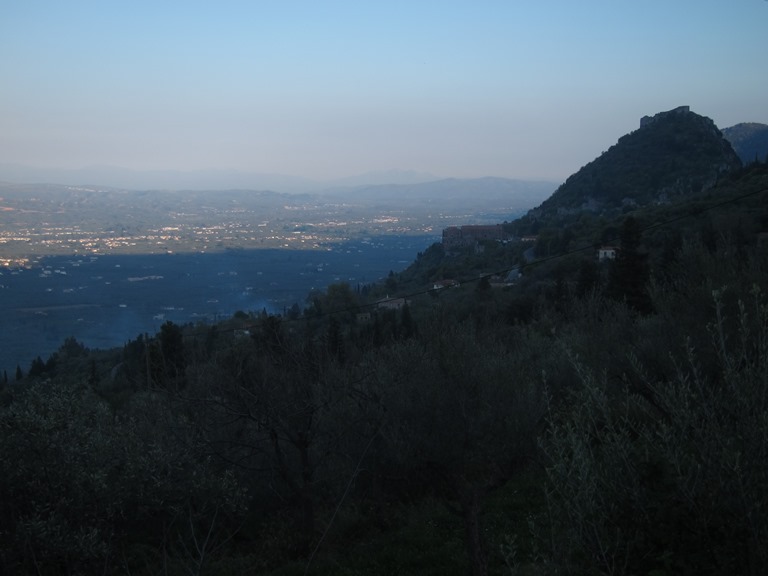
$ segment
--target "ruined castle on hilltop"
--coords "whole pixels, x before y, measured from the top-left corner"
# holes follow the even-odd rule
[[[685,114],[690,113],[690,106],[680,106],[676,108],[668,111],[658,113],[653,116],[643,116],[640,120],[640,128],[645,127],[653,123],[659,119],[670,115]]]

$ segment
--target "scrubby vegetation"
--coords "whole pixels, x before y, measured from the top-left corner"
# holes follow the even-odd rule
[[[433,246],[402,274],[359,292],[342,283],[310,295],[304,308],[279,316],[244,311],[215,326],[165,324],[157,335],[141,335],[118,350],[91,351],[69,338],[55,355],[4,381],[0,399],[0,573],[25,575],[82,574],[465,574],[764,574],[768,568],[768,395],[768,248],[757,233],[768,231],[764,205],[768,173],[762,164],[736,173],[710,192],[712,203],[647,207],[613,220],[585,222],[541,264],[523,262],[520,245],[494,245],[454,255]],[[572,250],[610,233],[620,248],[618,259],[597,263],[593,251]],[[496,286],[481,274],[514,266],[523,272],[513,285]],[[433,289],[436,280],[459,278],[462,285]]]

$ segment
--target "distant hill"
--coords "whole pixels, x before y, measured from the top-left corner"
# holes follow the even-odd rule
[[[549,196],[557,185],[553,182],[520,180],[494,177],[459,179],[453,178],[409,184],[393,184],[362,186],[330,189],[324,192],[324,198],[338,198],[342,200],[371,206],[396,204],[402,208],[417,206],[433,206],[436,211],[443,209],[464,209],[471,213],[482,211],[484,206],[493,205],[507,210],[502,219],[517,215],[536,205]]]
[[[643,205],[653,202],[664,202],[674,197],[697,192],[714,184],[720,174],[741,167],[741,160],[712,120],[691,112],[686,105],[673,110],[642,118],[640,128],[620,138],[615,145],[567,179],[534,213],[540,215],[577,213],[584,210],[595,212]]]
[[[38,168],[15,164],[0,164],[0,181],[17,184],[55,184],[75,186],[106,187],[128,190],[193,190],[197,191],[235,189],[264,190],[272,190],[280,192],[297,193],[322,188],[320,184],[307,179],[279,174],[270,174],[246,172],[233,170],[197,170],[189,171],[167,170],[135,170],[111,166],[95,166],[79,169]]]
[[[94,166],[78,169],[37,168],[23,165],[0,163],[0,181],[17,184],[57,184],[75,186],[108,187],[129,190],[187,190],[200,191],[241,189],[246,190],[270,190],[282,193],[316,193],[332,188],[378,185],[396,185],[411,184],[439,180],[436,176],[422,172],[393,170],[366,173],[344,178],[329,180],[314,180],[282,174],[252,172],[233,170],[134,170],[111,166]]]
[[[352,176],[319,183],[323,190],[336,189],[344,187],[374,186],[379,185],[404,185],[415,184],[434,181],[440,179],[439,177],[429,173],[405,170],[385,170],[368,172]]]
[[[723,137],[728,140],[744,164],[752,162],[756,160],[765,161],[768,156],[768,125],[759,123],[741,123],[722,130]]]

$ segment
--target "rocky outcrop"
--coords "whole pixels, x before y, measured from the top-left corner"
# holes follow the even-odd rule
[[[712,120],[690,111],[689,106],[681,106],[675,109],[642,118],[640,128],[620,138],[615,145],[571,176],[540,207],[543,214],[569,214],[582,209],[588,203],[605,211],[620,210],[628,206],[640,206],[655,202],[662,196],[668,198],[696,193],[713,185],[723,173],[739,168],[743,163]]]

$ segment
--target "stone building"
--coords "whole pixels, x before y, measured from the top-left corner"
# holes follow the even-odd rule
[[[503,241],[511,239],[505,231],[500,223],[495,225],[473,225],[455,226],[444,229],[442,235],[442,242],[445,249],[459,248],[465,246],[473,246],[482,241]]]

